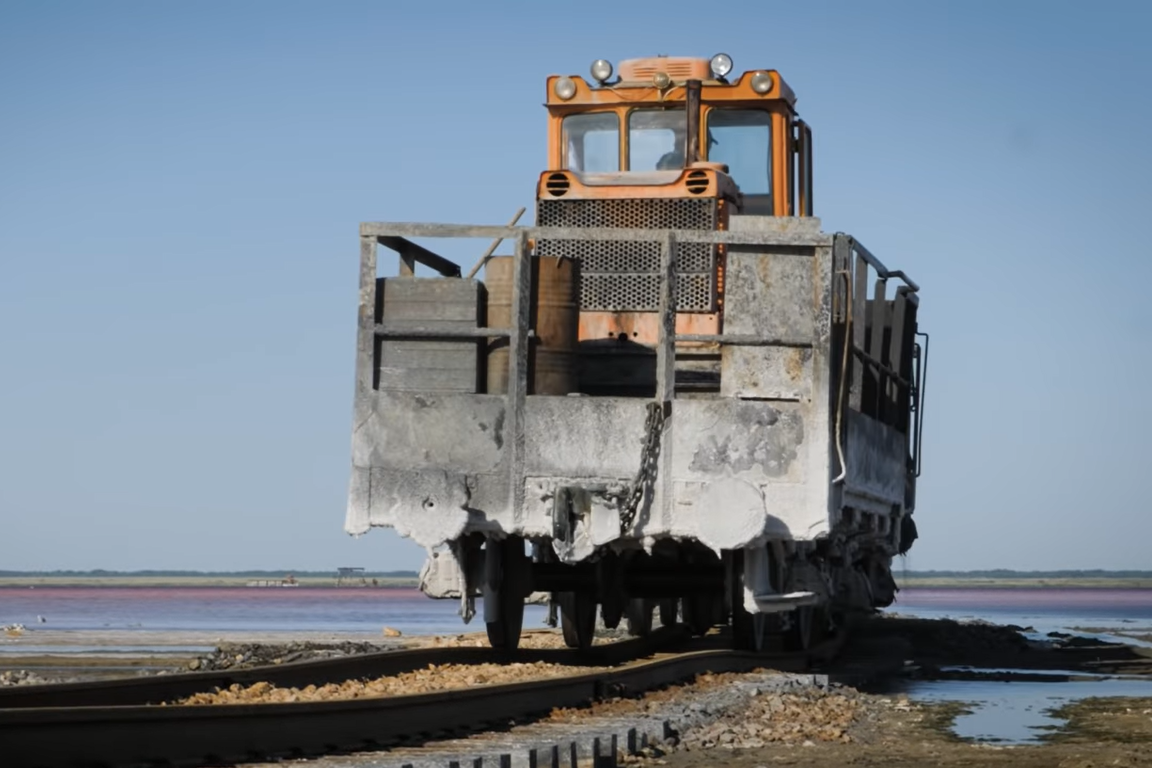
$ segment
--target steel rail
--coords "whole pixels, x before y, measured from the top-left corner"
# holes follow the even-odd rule
[[[216,688],[225,689],[233,684],[248,685],[263,681],[282,687],[297,687],[395,675],[424,668],[431,664],[468,664],[522,662],[541,662],[579,666],[612,666],[665,649],[673,648],[689,638],[681,626],[655,630],[649,637],[596,646],[584,652],[567,649],[521,649],[511,653],[486,647],[449,647],[396,650],[326,659],[208,672],[190,672],[142,678],[115,679],[72,683],[0,687],[0,710],[45,707],[85,707],[158,704]]]
[[[543,715],[558,707],[581,707],[604,697],[633,695],[704,673],[737,672],[766,667],[796,671],[804,668],[809,657],[828,653],[830,646],[805,653],[770,656],[724,650],[691,651],[632,662],[613,670],[511,684],[466,688],[427,694],[312,702],[201,706],[65,706],[0,709],[0,742],[4,768],[114,768],[150,764],[192,766],[370,749],[430,740],[436,736],[507,725],[509,721]]]

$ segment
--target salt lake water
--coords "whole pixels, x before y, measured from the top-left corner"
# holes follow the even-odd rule
[[[319,632],[362,636],[366,633],[379,635],[385,625],[399,630],[405,635],[447,634],[483,630],[482,618],[476,618],[466,627],[458,616],[459,601],[430,599],[412,588],[240,587],[45,587],[0,587],[0,626],[19,622],[29,628],[23,639],[32,640],[36,629],[65,630],[114,630],[120,633],[141,632]],[[525,628],[543,627],[546,609],[539,606],[526,606]],[[0,642],[0,652],[17,650]]]
[[[1033,639],[1042,639],[1050,632],[1063,632],[1148,647],[1151,643],[1128,637],[1125,633],[1146,634],[1152,631],[1152,589],[1049,588],[1008,589],[941,588],[903,590],[889,612],[919,617],[985,621],[1031,628],[1025,635]],[[953,729],[957,735],[974,741],[1007,744],[1036,742],[1043,734],[1064,724],[1051,713],[1063,705],[1087,697],[1152,696],[1152,680],[1102,675],[1078,682],[1042,682],[1016,681],[1009,683],[987,680],[909,680],[896,683],[891,689],[921,701],[958,701],[970,704],[970,711],[955,718]],[[1083,629],[1104,629],[1112,632],[1087,632]]]
[[[413,588],[246,587],[37,587],[0,587],[0,626],[19,622],[32,630],[39,628],[57,630],[275,632],[380,633],[385,625],[409,635],[447,634],[483,630],[481,617],[465,627],[458,615],[459,601],[429,599]],[[1037,634],[1082,627],[1119,629],[1125,632],[1152,632],[1152,589],[1045,589],[940,588],[902,590],[889,612],[925,618],[971,619],[1033,627]],[[543,606],[527,606],[525,628],[543,627],[546,610]]]

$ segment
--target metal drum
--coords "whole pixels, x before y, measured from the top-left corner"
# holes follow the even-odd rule
[[[576,360],[577,331],[579,315],[577,288],[577,268],[573,260],[553,257],[531,258],[533,293],[530,309],[531,325],[536,334],[529,344],[528,393],[543,395],[565,395],[577,391]],[[488,293],[487,327],[508,328],[511,321],[513,257],[499,256],[489,260],[485,268],[485,283]],[[508,338],[489,340],[487,360],[487,393],[503,393],[507,391],[508,367]]]

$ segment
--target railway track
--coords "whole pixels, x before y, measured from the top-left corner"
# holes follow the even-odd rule
[[[711,637],[691,641],[680,628],[668,628],[646,638],[596,647],[584,654],[565,650],[523,650],[509,656],[486,648],[421,649],[257,668],[223,674],[192,673],[152,678],[0,690],[0,762],[7,768],[82,768],[157,765],[194,766],[313,755],[421,743],[434,738],[507,726],[510,721],[530,719],[560,707],[579,707],[607,697],[634,695],[706,672],[737,672],[764,666],[791,672],[804,669],[812,658],[831,658],[840,648],[835,640],[804,654],[759,655],[723,649]],[[511,659],[613,668],[512,684],[492,685],[424,694],[315,702],[184,706],[158,705],[217,687],[266,681],[279,686],[302,686],[398,674],[436,664],[471,664]]]

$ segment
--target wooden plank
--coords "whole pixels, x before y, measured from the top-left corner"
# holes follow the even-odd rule
[[[886,281],[882,279],[875,280],[872,303],[871,330],[870,339],[866,351],[879,361],[884,361],[883,340],[887,322]],[[878,371],[872,368],[873,374],[877,385],[874,391],[876,396],[873,412],[878,420],[886,423],[885,416],[886,410],[885,406],[887,377],[882,371]]]
[[[447,277],[460,277],[461,271],[459,265],[403,237],[395,236],[379,236],[378,242],[394,250],[400,255],[402,276],[414,276],[415,263],[421,263]]]
[[[394,391],[418,391],[423,388],[429,391],[475,393],[480,390],[481,376],[480,351],[483,337],[479,336],[474,341],[441,339],[381,338],[378,343],[377,380],[379,389]],[[382,282],[381,326],[393,331],[409,328],[426,333],[479,331],[480,305],[480,284],[476,281],[457,279],[422,278],[386,278]]]
[[[406,368],[382,366],[379,372],[379,387],[380,391],[404,392],[476,393],[477,387],[475,366],[470,369],[448,368],[441,369],[423,368]]]
[[[889,350],[888,363],[898,374],[903,375],[902,362],[904,328],[908,302],[906,293],[898,288],[894,301]],[[906,399],[902,395],[902,387],[895,381],[890,381],[888,388],[888,392],[893,419],[892,423],[900,429],[905,426],[907,408]]]

